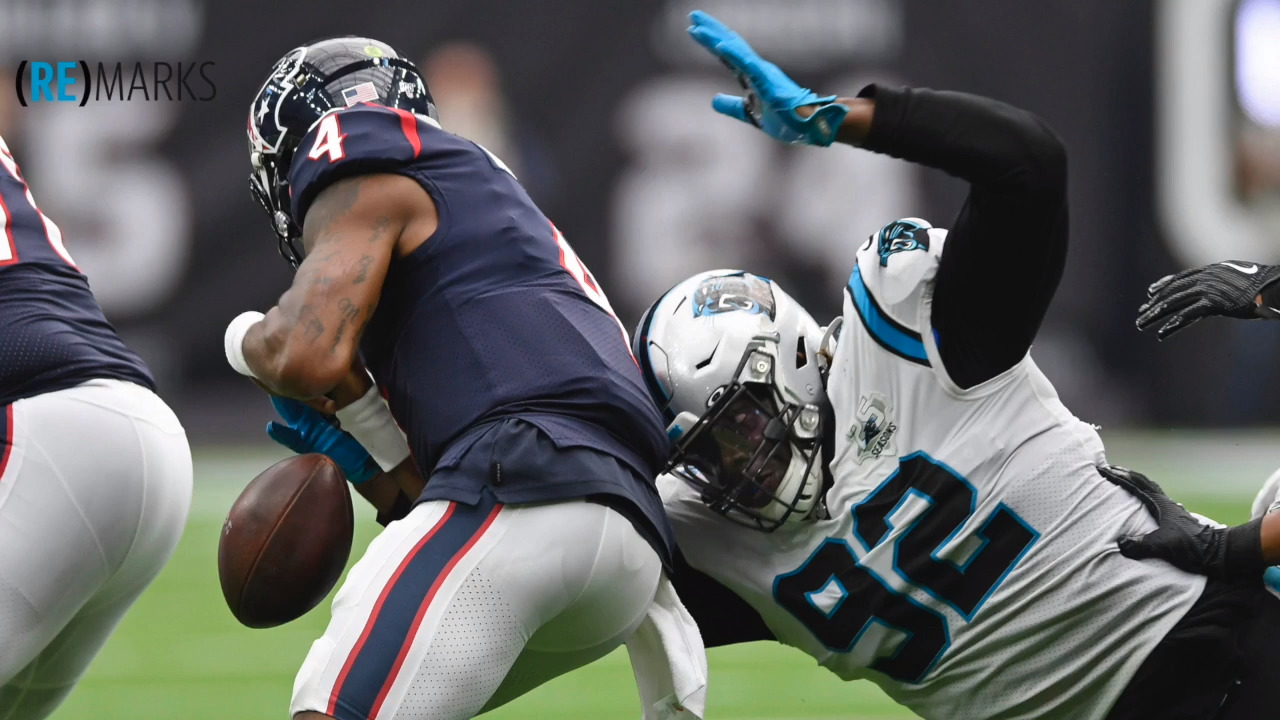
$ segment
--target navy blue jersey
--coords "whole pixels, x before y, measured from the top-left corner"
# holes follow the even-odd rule
[[[0,309],[0,406],[27,397],[71,387],[91,379],[121,379],[154,389],[153,380],[143,361],[124,345],[99,308],[85,277],[78,270],[63,246],[60,230],[38,208],[7,146],[0,138]]]
[[[361,345],[362,357],[384,391],[420,466],[428,472],[454,466],[480,433],[468,431],[501,419],[519,418],[538,428],[558,449],[592,449],[623,461],[641,480],[585,482],[582,476],[558,478],[551,466],[541,482],[522,483],[518,498],[499,485],[491,488],[503,502],[527,502],[602,494],[623,494],[653,510],[654,522],[667,527],[652,480],[667,456],[668,442],[660,416],[649,398],[624,331],[595,281],[554,226],[537,208],[507,168],[487,150],[408,112],[363,103],[324,117],[301,142],[290,173],[294,217],[305,225],[306,212],[319,191],[339,178],[368,173],[396,173],[415,179],[433,199],[439,216],[438,230],[409,256],[392,260],[376,313],[367,326]],[[465,503],[468,494],[433,475],[426,493]]]

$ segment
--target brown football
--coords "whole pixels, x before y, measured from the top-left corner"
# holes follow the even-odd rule
[[[219,544],[218,566],[222,592],[232,613],[242,624],[254,628],[273,627],[299,618],[322,601],[340,577],[350,555],[353,533],[353,507],[345,476],[332,460],[321,454],[303,454],[280,461],[254,478],[234,503],[225,522]]]

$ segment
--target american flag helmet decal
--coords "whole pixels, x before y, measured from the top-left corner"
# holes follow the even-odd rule
[[[363,82],[350,88],[342,90],[342,96],[347,107],[362,102],[374,102],[378,100],[378,93],[376,88],[372,82]]]

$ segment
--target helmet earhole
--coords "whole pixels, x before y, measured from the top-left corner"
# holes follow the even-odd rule
[[[802,335],[797,338],[796,357],[796,367],[797,369],[805,367],[808,363],[808,358],[807,349],[805,343],[805,337]]]

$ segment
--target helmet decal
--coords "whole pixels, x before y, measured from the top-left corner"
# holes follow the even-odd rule
[[[753,275],[741,274],[728,276],[712,277],[705,280],[696,288],[692,301],[692,309],[695,317],[700,317],[738,311],[755,314],[766,314],[770,320],[774,320],[776,310],[773,295],[768,282]]]

